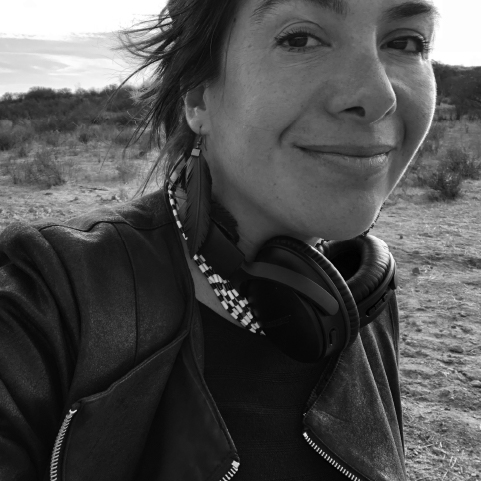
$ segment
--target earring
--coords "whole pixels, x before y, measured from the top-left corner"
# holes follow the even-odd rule
[[[212,180],[208,165],[201,151],[202,140],[202,136],[198,135],[190,156],[185,165],[183,183],[185,187],[186,199],[180,210],[179,214],[183,220],[184,231],[187,239],[187,245],[191,259],[198,252],[208,233],[210,222],[209,218],[211,205]]]

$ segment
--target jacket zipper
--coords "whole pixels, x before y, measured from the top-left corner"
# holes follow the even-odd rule
[[[55,441],[51,459],[50,468],[50,481],[58,481],[58,468],[59,460],[62,444],[69,426],[75,413],[77,412],[77,409],[70,409],[69,412],[64,419],[57,436]]]
[[[329,454],[317,445],[309,435],[306,430],[303,435],[308,444],[319,454],[328,462],[335,468],[343,474],[350,480],[355,481],[362,481],[360,478],[351,472],[343,466]]]
[[[68,414],[65,417],[60,428],[57,436],[55,441],[51,459],[50,470],[50,481],[58,481],[58,469],[59,459],[63,441],[65,437],[66,433],[71,422],[73,417],[77,411],[77,409],[70,409]],[[230,481],[238,471],[240,464],[238,461],[233,460],[230,468],[228,471],[219,481]]]
[[[237,461],[233,460],[231,464],[231,466],[227,473],[218,481],[230,481],[234,476],[237,472],[239,468],[240,463]]]

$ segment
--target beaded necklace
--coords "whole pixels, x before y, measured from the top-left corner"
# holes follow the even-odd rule
[[[193,259],[201,272],[207,279],[214,292],[224,308],[232,317],[244,327],[254,334],[265,335],[259,325],[255,320],[248,303],[247,299],[241,296],[228,280],[225,280],[214,271],[207,263],[205,259],[202,255],[195,254]],[[168,197],[177,226],[184,239],[187,240],[178,212],[179,211],[177,200],[171,187],[168,187]]]

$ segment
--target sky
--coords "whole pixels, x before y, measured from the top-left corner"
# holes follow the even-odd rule
[[[2,5],[0,19],[0,95],[6,92],[25,92],[34,86],[77,89],[101,88],[111,84],[119,84],[132,69],[133,63],[111,48],[118,44],[114,32],[159,13],[166,0],[118,0],[114,3],[109,0],[85,0],[73,2],[64,0],[10,0]],[[441,12],[442,17],[432,58],[447,64],[471,66],[481,66],[481,44],[479,22],[481,15],[481,0],[434,0]]]

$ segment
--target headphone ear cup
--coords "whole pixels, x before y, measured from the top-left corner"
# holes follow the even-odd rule
[[[348,286],[341,275],[331,262],[326,257],[322,255],[313,247],[297,239],[283,236],[274,238],[267,242],[260,252],[265,248],[279,247],[286,248],[298,254],[302,257],[307,257],[311,260],[329,276],[340,295],[347,311],[350,333],[347,345],[351,345],[358,335],[360,321],[356,303],[352,295]]]
[[[370,235],[364,237],[359,237],[346,241],[329,241],[324,248],[325,255],[333,265],[338,265],[339,272],[344,272],[343,266],[338,264],[347,262],[357,265],[353,272],[344,274],[344,278],[357,305],[371,294],[381,285],[389,270],[390,260],[390,256],[388,247],[386,243],[377,237]],[[352,260],[353,253],[356,257],[357,261]]]

